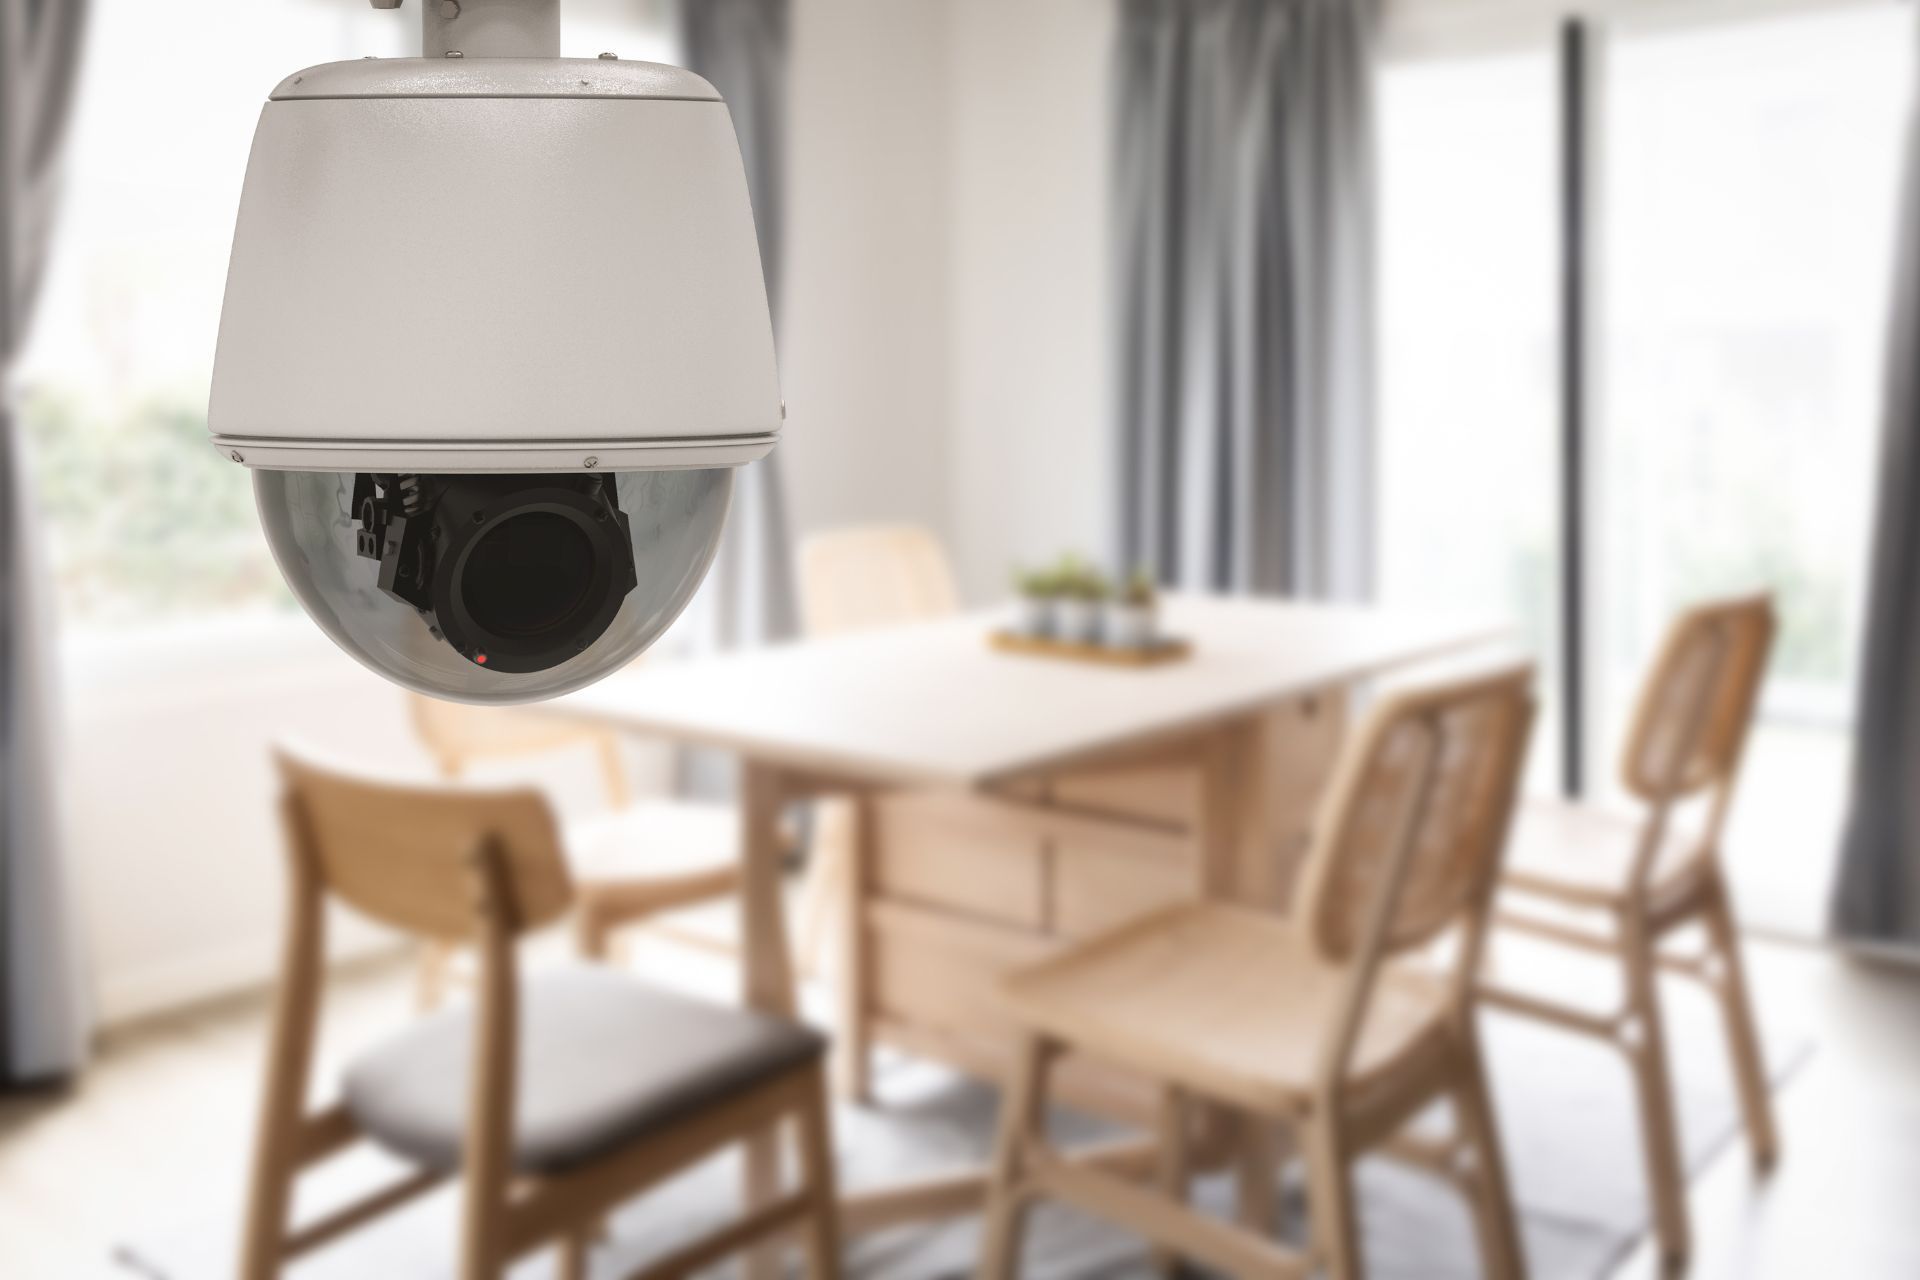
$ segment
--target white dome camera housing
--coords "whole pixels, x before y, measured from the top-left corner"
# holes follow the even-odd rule
[[[314,66],[283,81],[261,113],[237,222],[208,415],[216,448],[252,472],[263,525],[277,563],[304,608],[340,646],[386,678],[423,693],[470,702],[521,703],[579,688],[628,663],[672,622],[701,582],[718,546],[736,468],[773,448],[782,418],[764,284],[739,151],[725,104],[705,80],[678,68],[609,59],[558,58],[558,0],[469,0],[425,4],[426,57]]]

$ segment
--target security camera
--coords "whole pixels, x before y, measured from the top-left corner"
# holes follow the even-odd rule
[[[425,57],[331,63],[292,74],[273,91],[258,124],[235,231],[208,414],[214,445],[251,472],[265,534],[281,571],[306,611],[345,650],[390,681],[427,694],[470,702],[523,703],[581,687],[626,664],[672,623],[703,579],[721,537],[736,468],[772,450],[782,418],[765,289],[739,149],[725,103],[704,79],[678,68],[612,58],[560,59],[558,0],[424,2]]]

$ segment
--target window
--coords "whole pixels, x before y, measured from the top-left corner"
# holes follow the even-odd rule
[[[1557,414],[1554,63],[1539,52],[1494,58],[1412,64],[1383,77],[1379,107],[1382,153],[1379,447],[1379,582],[1387,604],[1513,619],[1526,646],[1549,661],[1558,653]],[[1530,762],[1534,786],[1549,786],[1557,773],[1556,699],[1547,697]]]
[[[216,455],[206,441],[205,409],[229,248],[252,132],[267,93],[284,74],[328,60],[418,53],[418,11],[377,12],[350,0],[262,0],[220,5],[155,4],[150,0],[95,0],[51,270],[22,367],[22,421],[32,450],[63,614],[68,622],[94,627],[292,607],[256,527],[248,475]],[[568,51],[658,59],[671,53],[673,40],[655,0],[571,0],[565,33]]]
[[[1600,582],[1593,664],[1598,684],[1593,728],[1603,743],[1618,743],[1640,668],[1672,611],[1690,599],[1760,584],[1775,591],[1781,626],[1730,838],[1751,915],[1815,927],[1824,913],[1827,865],[1842,817],[1864,583],[1904,112],[1910,90],[1912,11],[1890,3],[1614,41],[1608,51],[1605,138],[1602,377],[1594,550]],[[1597,765],[1612,755],[1596,743]]]
[[[1559,658],[1567,617],[1579,616],[1585,673],[1577,732],[1587,795],[1610,797],[1626,713],[1668,618],[1687,600],[1758,585],[1775,591],[1782,625],[1728,845],[1746,916],[1796,930],[1818,930],[1841,818],[1862,598],[1904,114],[1913,76],[1910,7],[1889,2],[1807,10],[1671,30],[1591,29],[1604,52],[1587,70],[1592,143],[1586,152],[1589,409],[1581,429],[1584,571],[1565,594],[1559,353],[1560,95],[1569,83],[1548,39],[1501,58],[1428,58],[1391,65],[1382,83],[1382,589],[1391,602],[1498,609],[1517,621],[1525,641],[1547,661],[1531,784],[1558,781],[1556,710],[1574,705]]]

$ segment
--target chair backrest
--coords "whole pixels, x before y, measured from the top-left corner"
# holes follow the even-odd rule
[[[504,894],[505,927],[514,934],[539,927],[563,915],[573,895],[552,810],[541,792],[531,788],[487,789],[462,786],[402,784],[371,778],[319,762],[284,745],[274,751],[282,782],[289,835],[323,887],[369,917],[411,933],[452,940],[471,938],[481,924],[480,858],[494,859]]]
[[[800,547],[798,562],[802,622],[808,637],[820,638],[871,628],[948,616],[958,611],[958,595],[949,559],[937,536],[925,528],[907,524],[840,529],[809,536]]]
[[[1304,875],[1301,916],[1321,956],[1365,965],[1429,943],[1455,923],[1467,923],[1474,934],[1466,951],[1474,951],[1502,854],[1533,717],[1532,666],[1527,664],[1392,695],[1379,706],[1343,758],[1328,796]]]
[[[1688,609],[1675,619],[1641,690],[1621,762],[1623,783],[1632,794],[1649,803],[1671,802],[1730,782],[1737,768],[1772,645],[1776,623],[1770,595],[1756,594],[1707,602]]]
[[[624,807],[631,797],[617,736],[606,729],[514,708],[470,705],[409,693],[411,712],[417,735],[447,779],[462,777],[472,764],[482,760],[532,755],[582,746],[593,748],[599,756],[607,799],[617,807]]]

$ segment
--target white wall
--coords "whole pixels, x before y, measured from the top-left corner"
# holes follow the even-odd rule
[[[1108,404],[1110,75],[1114,13],[1112,0],[955,0],[950,9],[952,104],[952,320],[950,490],[954,543],[964,589],[976,601],[1002,598],[1012,564],[1049,560],[1069,548],[1097,557],[1108,550],[1112,457]]]
[[[64,649],[66,719],[62,739],[69,856],[75,869],[92,985],[101,1019],[110,1024],[262,983],[273,973],[283,926],[284,855],[270,755],[272,743],[286,739],[399,778],[430,779],[433,771],[415,742],[404,694],[343,655],[305,617],[289,615],[74,638]],[[579,812],[604,804],[596,761],[586,748],[488,772],[543,784],[565,812]],[[342,913],[328,938],[338,956],[398,946],[393,935]],[[640,786],[659,785],[669,765],[663,748],[633,743],[627,760]]]
[[[779,329],[782,381],[788,412],[781,450],[797,532],[875,520],[916,520],[950,536],[948,477],[950,286],[948,268],[950,185],[946,5],[940,0],[797,0],[794,9],[784,299]]]
[[[1113,5],[1103,0],[798,0],[795,10],[785,308],[781,319],[782,379],[790,411],[782,450],[798,532],[869,520],[911,520],[935,527],[954,548],[965,596],[979,602],[1003,596],[1009,565],[1075,550],[1102,552],[1107,532],[1106,330],[1108,90]]]
[[[270,975],[282,926],[283,855],[268,748],[276,737],[292,735],[369,762],[421,767],[411,751],[401,694],[363,671],[302,618],[288,617],[76,640],[63,653],[68,680],[63,748],[69,805],[68,847],[76,872],[99,1014],[110,1023],[260,982]],[[369,926],[335,929],[336,953],[361,952],[388,941]]]

